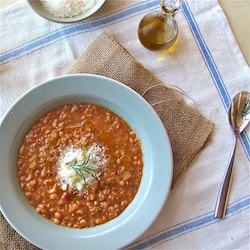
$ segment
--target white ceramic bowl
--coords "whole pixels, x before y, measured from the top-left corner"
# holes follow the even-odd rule
[[[56,17],[56,16],[50,13],[43,7],[41,2],[38,0],[27,0],[28,3],[31,8],[39,15],[47,20],[59,23],[66,23],[64,24],[71,23],[79,22],[89,17],[95,13],[102,7],[106,0],[97,0],[93,7],[92,7],[85,12],[77,16],[65,18],[60,17]]]
[[[159,214],[167,198],[172,183],[172,154],[168,136],[158,116],[148,103],[137,93],[125,85],[109,78],[93,75],[67,75],[42,83],[31,89],[16,101],[3,118],[0,128],[0,198],[1,212],[16,231],[33,244],[43,249],[75,249],[100,249],[115,249],[120,248],[132,242],[150,226]],[[16,162],[19,148],[24,136],[35,121],[44,113],[58,106],[73,102],[83,102],[99,104],[113,111],[127,121],[140,139],[144,156],[144,164],[142,180],[138,191],[133,201],[118,217],[104,224],[85,229],[74,229],[56,225],[51,221],[40,216],[26,199],[18,181]]]

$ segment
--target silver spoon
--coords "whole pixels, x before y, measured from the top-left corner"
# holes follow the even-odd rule
[[[248,124],[250,120],[250,93],[246,91],[242,91],[236,95],[232,101],[228,112],[228,116],[229,122],[232,128],[235,135],[235,139],[233,151],[230,159],[229,164],[224,175],[220,188],[216,204],[214,215],[215,218],[223,219],[225,215],[226,208],[231,184],[233,165],[234,159],[238,138],[240,134],[245,128]]]

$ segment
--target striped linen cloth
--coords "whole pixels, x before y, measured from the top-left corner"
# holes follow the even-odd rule
[[[152,52],[145,49],[140,43],[137,37],[137,28],[140,20],[147,12],[159,9],[159,1],[135,1],[107,0],[104,6],[95,15],[81,23],[64,25],[50,22],[35,14],[29,7],[25,1],[20,1],[16,4],[0,12],[0,38],[1,42],[0,67],[0,90],[1,94],[0,105],[1,119],[7,110],[19,96],[32,87],[43,81],[65,74],[69,68],[90,44],[97,37],[104,31],[108,32],[141,63],[161,80],[167,84],[171,84],[183,90],[193,101],[203,115],[215,123],[215,127],[213,133],[206,146],[193,160],[189,169],[182,174],[171,191],[168,199],[160,215],[148,230],[127,248],[132,249],[249,249],[250,245],[249,219],[250,209],[250,190],[249,186],[250,176],[250,143],[249,139],[250,131],[249,126],[240,138],[236,154],[232,186],[225,220],[214,219],[213,214],[218,191],[233,145],[233,133],[228,123],[227,112],[230,102],[234,95],[242,90],[250,91],[250,72],[230,28],[226,18],[217,0],[186,0],[176,17],[179,27],[179,35],[176,45],[166,52]]]

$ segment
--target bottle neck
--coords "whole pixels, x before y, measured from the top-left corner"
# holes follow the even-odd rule
[[[161,10],[162,12],[172,16],[173,18],[176,15],[181,6],[182,2],[182,0],[161,0],[160,7],[161,5]]]

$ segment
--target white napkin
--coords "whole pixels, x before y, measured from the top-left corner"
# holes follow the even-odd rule
[[[1,97],[0,102],[1,114],[0,119],[15,100],[24,92],[43,81],[66,73],[68,69],[90,44],[97,37],[104,31],[111,33],[121,45],[125,47],[133,56],[163,82],[173,84],[187,93],[202,114],[215,123],[214,133],[205,147],[196,157],[187,171],[182,174],[171,191],[165,206],[160,215],[149,229],[128,248],[138,249],[236,249],[249,249],[249,218],[250,198],[249,181],[250,177],[249,164],[250,155],[249,126],[243,135],[237,149],[233,179],[226,219],[221,221],[213,218],[213,213],[219,186],[230,156],[233,144],[233,134],[227,120],[227,108],[234,95],[241,90],[250,90],[250,72],[232,33],[225,16],[217,0],[187,0],[175,18],[179,26],[179,35],[176,45],[167,52],[152,52],[145,49],[140,43],[137,37],[137,28],[140,20],[149,11],[159,9],[159,1],[117,1],[107,0],[102,9],[96,14],[82,23],[69,25],[58,24],[50,22],[36,15],[28,6],[26,1],[22,1],[0,12],[0,36],[1,44],[0,89]],[[0,244],[10,245],[0,233]]]

